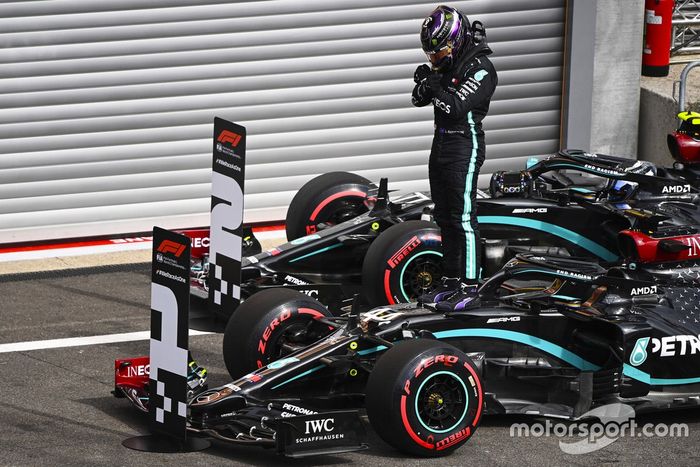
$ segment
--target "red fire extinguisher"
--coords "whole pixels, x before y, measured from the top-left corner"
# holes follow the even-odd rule
[[[669,71],[671,37],[672,35],[672,17],[675,4],[675,0],[645,0],[645,14],[646,32],[642,63],[642,74],[646,76],[659,77],[668,75]]]

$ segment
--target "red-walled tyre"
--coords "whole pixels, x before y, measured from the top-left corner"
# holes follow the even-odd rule
[[[242,302],[230,318],[225,330],[223,342],[223,355],[225,364],[231,377],[236,379],[291,353],[315,342],[331,332],[330,326],[318,322],[319,318],[333,316],[319,301],[297,291],[281,288],[275,288],[259,292]]]
[[[349,172],[330,172],[314,178],[301,187],[290,203],[286,218],[286,228],[287,240],[290,241],[316,232],[318,224],[336,225],[368,211],[366,201],[371,182],[365,178]]]
[[[365,256],[362,271],[362,279],[364,292],[371,303],[376,305],[385,304],[404,303],[415,301],[420,294],[428,292],[437,286],[442,276],[442,250],[440,230],[434,223],[420,220],[411,220],[392,226],[381,234],[371,245]]]
[[[466,442],[474,433],[480,421],[484,401],[483,391],[479,374],[469,357],[452,345],[435,340],[415,339],[398,343],[379,358],[368,380],[366,391],[366,406],[370,423],[381,438],[396,449],[408,454],[427,457],[443,456],[452,452]]]

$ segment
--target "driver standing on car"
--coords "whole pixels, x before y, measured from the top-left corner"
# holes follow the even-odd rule
[[[472,25],[464,14],[449,6],[438,6],[422,24],[420,35],[422,47],[433,67],[423,64],[417,68],[414,75],[415,86],[412,95],[412,104],[419,107],[433,103],[435,131],[429,161],[429,174],[431,195],[435,204],[433,216],[442,232],[444,278],[436,290],[419,298],[422,303],[436,303],[439,311],[456,311],[478,305],[478,281],[480,277],[481,252],[476,213],[476,194],[479,171],[485,159],[485,142],[481,122],[488,112],[490,101],[498,81],[495,68],[487,56],[492,53],[486,42],[484,26],[476,20]]]

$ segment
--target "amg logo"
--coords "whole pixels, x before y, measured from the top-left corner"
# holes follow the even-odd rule
[[[667,185],[662,188],[662,192],[663,194],[674,193],[674,194],[681,193],[688,193],[691,191],[691,187],[688,183],[684,185]]]
[[[306,282],[290,275],[287,275],[284,280],[289,283],[302,286],[303,285],[308,285],[308,282]]]
[[[323,432],[329,433],[333,431],[335,422],[334,418],[329,418],[327,419],[313,420],[309,420],[305,421],[305,434],[313,434]]]
[[[157,251],[163,253],[170,253],[174,254],[174,256],[179,258],[186,249],[186,245],[182,245],[176,242],[169,240],[163,240],[159,246],[158,245]]]
[[[487,320],[487,324],[495,323],[510,322],[517,322],[521,321],[519,316],[514,316],[512,317],[507,317],[491,318]]]
[[[512,211],[513,214],[517,214],[521,213],[525,214],[536,213],[546,213],[548,212],[548,208],[517,208]]]
[[[653,286],[649,286],[633,288],[631,291],[630,295],[632,296],[641,295],[646,295],[657,294],[657,287],[658,286],[654,285]]]
[[[239,143],[242,137],[242,136],[233,132],[227,130],[223,130],[219,135],[216,140],[221,143],[230,143],[231,147],[236,147]]]
[[[593,278],[590,276],[585,274],[579,273],[563,270],[557,270],[556,273],[562,275],[570,277],[575,278],[586,280],[590,280]]]
[[[406,244],[401,247],[398,252],[393,255],[388,261],[388,265],[393,269],[407,257],[410,252],[420,245],[421,241],[417,236],[413,236]]]

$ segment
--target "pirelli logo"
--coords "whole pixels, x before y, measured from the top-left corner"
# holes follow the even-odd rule
[[[414,249],[420,245],[421,241],[416,235],[400,248],[398,252],[393,255],[388,261],[388,265],[393,269],[405,259]]]
[[[229,143],[232,147],[236,147],[239,143],[242,137],[242,136],[236,133],[227,130],[223,130],[219,135],[216,140],[221,143]]]
[[[175,257],[179,258],[185,250],[187,246],[170,240],[163,240],[158,247],[156,251],[163,253],[172,253]]]

